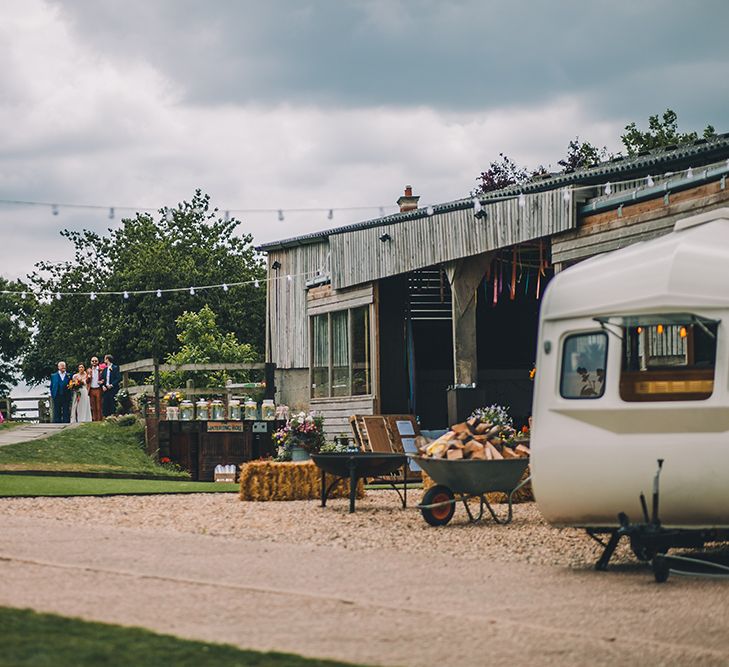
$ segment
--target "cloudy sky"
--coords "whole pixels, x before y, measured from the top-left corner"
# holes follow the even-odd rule
[[[10,278],[26,275],[40,259],[68,259],[71,245],[57,234],[62,228],[105,230],[130,208],[173,205],[201,187],[221,210],[270,209],[274,211],[237,214],[258,243],[377,216],[381,205],[391,211],[405,184],[412,184],[423,205],[466,196],[480,171],[502,151],[524,166],[555,165],[574,135],[618,151],[620,130],[632,119],[644,126],[648,115],[673,107],[684,130],[700,130],[709,122],[720,132],[728,130],[729,4],[725,0],[612,2],[441,0],[2,0],[0,14],[0,200],[97,205],[103,209],[58,208],[0,203],[0,275]],[[296,213],[286,209],[369,207],[361,210]]]

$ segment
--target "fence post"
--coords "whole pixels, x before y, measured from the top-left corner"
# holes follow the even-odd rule
[[[161,419],[160,410],[160,399],[159,395],[160,391],[160,381],[159,362],[157,358],[154,358],[154,385],[155,407],[155,415],[157,420]]]
[[[265,362],[264,379],[265,384],[264,399],[275,399],[275,394],[276,390],[275,383],[275,375],[276,363]]]

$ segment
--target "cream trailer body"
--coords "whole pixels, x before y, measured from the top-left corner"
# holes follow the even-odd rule
[[[558,274],[547,289],[541,309],[534,397],[531,463],[535,496],[544,517],[552,524],[601,529],[617,528],[620,512],[637,521],[644,515],[638,498],[642,491],[650,498],[658,458],[664,460],[660,481],[660,518],[665,528],[726,530],[729,524],[729,207],[677,221],[672,233],[583,262]]]

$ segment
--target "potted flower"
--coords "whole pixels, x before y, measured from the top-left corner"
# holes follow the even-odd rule
[[[180,416],[180,404],[184,399],[184,395],[179,391],[171,391],[164,395],[163,399],[166,403],[166,415],[168,420],[179,420]]]
[[[325,420],[322,416],[304,412],[300,412],[290,416],[285,426],[275,432],[272,439],[278,448],[278,458],[282,460],[305,461],[310,458],[310,454],[319,452],[324,442],[323,424]]]

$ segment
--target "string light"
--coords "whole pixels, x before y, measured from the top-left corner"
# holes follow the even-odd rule
[[[191,286],[189,289],[189,294],[194,296],[195,294],[195,288]]]
[[[686,177],[689,179],[693,178],[693,171],[692,167],[689,167],[686,173]]]
[[[687,330],[685,326],[682,326],[679,331],[679,334],[681,338],[686,338],[687,336]]]
[[[123,295],[124,299],[129,299],[129,295],[128,291],[125,290]]]
[[[90,298],[92,301],[96,299],[96,293],[91,291]]]
[[[59,214],[59,208],[57,205],[53,204],[51,208],[52,208],[52,213],[55,217],[56,216]]]
[[[167,208],[165,214],[165,218],[166,222],[171,223],[175,220],[174,219],[173,214],[171,209]]]
[[[523,192],[521,192],[518,197],[518,203],[519,207],[524,207],[526,203],[526,198]]]
[[[259,280],[257,278],[254,282],[254,286],[255,288],[259,288],[260,286]]]
[[[664,332],[664,325],[662,324],[658,324],[656,328],[657,333],[659,334],[663,334]]]
[[[327,216],[328,219],[331,220],[333,219],[334,215],[333,209],[329,209]]]
[[[222,288],[224,292],[228,292],[229,289],[227,284],[223,283]]]
[[[24,301],[26,299],[27,295],[25,291],[23,293],[22,291],[21,297]]]
[[[648,175],[646,181],[648,187],[653,187],[655,184],[654,180],[651,175]]]
[[[292,282],[292,277],[289,273],[286,277],[288,282]]]
[[[612,186],[610,182],[608,181],[606,184],[604,189],[605,195],[610,195],[612,192]]]
[[[570,202],[571,198],[570,192],[569,188],[565,188],[563,191],[563,201],[568,202]]]
[[[426,213],[429,217],[430,216],[434,215],[434,207],[432,206],[428,206],[426,209]]]
[[[472,200],[473,204],[474,212],[477,213],[482,209],[482,207],[480,199],[476,197],[475,196]]]
[[[57,292],[56,291],[55,296],[56,300],[61,300],[61,294]]]
[[[110,207],[108,217],[110,219],[114,219],[115,216],[114,209],[113,207]]]
[[[224,214],[224,218],[225,222],[229,222],[230,218],[230,211],[228,210],[226,210]]]
[[[285,219],[284,215],[283,210],[279,209],[278,212],[278,220],[280,221],[284,221]]]
[[[162,293],[160,289],[157,289],[156,294],[157,297],[160,298],[162,297]]]

